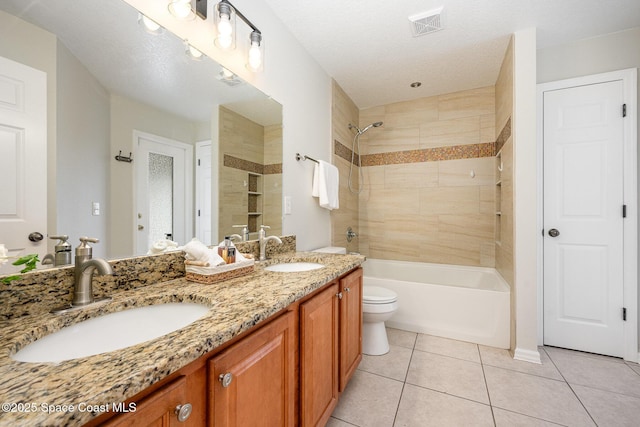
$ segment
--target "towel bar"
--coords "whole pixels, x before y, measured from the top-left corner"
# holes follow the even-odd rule
[[[316,163],[319,163],[318,160],[315,159],[305,155],[303,156],[298,153],[296,153],[296,159],[297,161],[304,160],[310,160]]]

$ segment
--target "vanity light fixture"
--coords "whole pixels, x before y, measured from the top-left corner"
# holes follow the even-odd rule
[[[247,49],[247,61],[246,66],[250,71],[258,72],[263,70],[264,54],[264,43],[262,37],[261,31],[227,0],[220,0],[215,9],[216,36],[215,43],[218,47],[225,49],[231,49],[235,48],[235,19],[237,15],[252,30],[249,37]]]
[[[163,33],[163,27],[162,27],[154,21],[149,18],[141,13],[138,13],[138,22],[145,30],[151,34],[157,35]]]

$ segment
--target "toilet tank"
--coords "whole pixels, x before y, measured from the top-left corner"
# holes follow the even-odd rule
[[[319,249],[314,249],[313,252],[329,253],[336,254],[346,254],[346,248],[342,247],[338,247],[328,246],[327,247],[317,248]]]

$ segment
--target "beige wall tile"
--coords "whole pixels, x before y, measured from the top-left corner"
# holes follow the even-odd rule
[[[360,140],[361,154],[369,154],[382,153],[392,151],[402,151],[415,149],[419,148],[420,140],[420,128],[416,126],[414,127],[404,127],[400,128],[394,127],[385,127],[373,128],[360,136]],[[351,148],[352,144],[348,146]],[[356,153],[358,151],[356,146]]]
[[[439,162],[439,186],[471,186],[475,185],[480,186],[495,185],[494,171],[495,163],[494,158],[490,157],[486,158],[480,158],[453,160]],[[471,177],[471,171],[475,172],[475,177]]]
[[[495,113],[495,90],[494,86],[485,87],[438,96],[438,102],[439,120],[444,120],[456,118],[482,115]]]
[[[351,251],[359,252],[359,239],[355,239],[349,244],[346,240],[346,227],[351,226],[357,230],[359,218],[359,196],[351,192],[348,187],[348,182],[350,162],[336,155],[332,154],[332,163],[339,169],[340,178],[339,199],[340,209],[331,211],[332,232],[331,241],[332,245],[346,247]],[[333,141],[338,141],[347,147],[351,148],[354,133],[348,127],[349,123],[357,124],[359,119],[359,111],[357,107],[336,82],[332,80],[332,153],[334,149]],[[357,190],[359,181],[358,168],[354,167],[352,178],[353,185]]]
[[[382,166],[384,169],[384,185],[385,189],[397,189],[402,190],[408,188],[416,188],[433,187],[438,185],[438,165],[434,162],[425,162],[421,163],[414,163]]]
[[[490,142],[494,142],[497,136],[496,134],[495,121],[496,123],[495,114],[480,115],[480,142],[483,143]]]
[[[481,142],[480,137],[480,116],[471,116],[458,119],[446,120],[442,120],[434,122],[421,124],[420,129],[420,148],[426,148],[444,146],[474,144]]]
[[[513,107],[513,38],[512,36],[506,51],[496,83],[495,90],[495,112],[496,118],[495,127],[497,136],[512,115]]]
[[[480,210],[480,191],[478,186],[468,186],[466,187],[445,187],[425,188],[421,189],[419,194],[420,200],[420,215],[469,214],[479,214]]]

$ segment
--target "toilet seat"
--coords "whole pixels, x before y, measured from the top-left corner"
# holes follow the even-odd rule
[[[367,304],[386,304],[393,303],[397,301],[397,294],[390,290],[382,287],[376,286],[363,286],[363,302]]]

